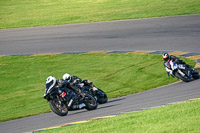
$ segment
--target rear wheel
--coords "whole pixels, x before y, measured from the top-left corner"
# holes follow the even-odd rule
[[[199,74],[197,74],[199,73],[195,74],[194,73],[193,78],[198,79],[200,78]]]
[[[94,97],[89,94],[85,93],[84,104],[87,106],[85,108],[88,110],[93,110],[97,108],[97,102]]]
[[[106,96],[105,92],[100,89],[98,89],[96,93],[97,101],[100,105],[101,104],[107,103],[108,98],[107,100],[107,94]]]
[[[49,101],[51,110],[58,115],[62,116],[66,116],[68,113],[68,106],[67,108],[66,104],[64,104],[61,100],[59,96],[58,97],[53,99]]]
[[[198,72],[194,69],[193,68],[193,72],[192,77],[195,79],[199,79],[200,77]]]

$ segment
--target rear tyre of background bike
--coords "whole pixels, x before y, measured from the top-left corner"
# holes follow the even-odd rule
[[[95,98],[89,94],[85,93],[85,97],[84,104],[87,106],[85,108],[88,110],[92,110],[96,109],[98,105],[97,106],[97,102]]]
[[[199,73],[195,70],[194,71],[193,78],[195,79],[199,79],[200,77]]]
[[[186,77],[181,76],[177,71],[175,74],[175,76],[185,82],[190,82],[192,80],[190,79],[189,79]]]
[[[97,101],[100,105],[101,104],[107,103],[107,99],[108,101],[107,96],[105,93],[105,92],[100,89],[99,88],[96,96],[97,96]]]
[[[193,75],[194,80],[195,79],[199,79],[200,77],[198,73],[197,73]]]
[[[58,102],[57,101],[57,105],[58,103],[59,105],[56,106],[56,103],[55,102],[56,102],[54,98],[53,100],[50,100],[49,103],[51,110],[56,114],[60,116],[66,116],[68,114],[68,110],[67,106],[63,103],[61,101],[61,106]],[[59,109],[58,106],[62,107]]]

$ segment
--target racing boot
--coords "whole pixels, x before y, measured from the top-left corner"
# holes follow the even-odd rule
[[[79,109],[81,109],[85,108],[86,105],[83,103],[78,105]]]

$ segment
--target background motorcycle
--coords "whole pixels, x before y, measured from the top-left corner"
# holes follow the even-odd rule
[[[170,74],[173,76],[174,78],[174,76],[178,78],[179,79],[180,79],[185,82],[189,82],[196,79],[199,79],[199,73],[193,68],[186,64],[178,64],[174,62],[170,61],[170,64],[173,71],[174,72]]]
[[[67,88],[64,88],[54,87],[50,89],[48,88],[47,87],[44,94],[44,98],[48,100],[46,101],[49,101],[49,105],[52,111],[58,115],[62,116],[66,116],[67,115],[69,110],[75,110],[80,109],[84,106],[81,106],[84,104],[86,109],[89,110],[93,110],[97,108],[97,102],[95,98],[89,94],[85,93],[84,94],[83,93],[84,97],[78,96],[71,90]]]

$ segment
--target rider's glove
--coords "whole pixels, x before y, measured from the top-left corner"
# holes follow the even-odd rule
[[[97,91],[98,89],[95,87],[92,88],[93,91]]]

